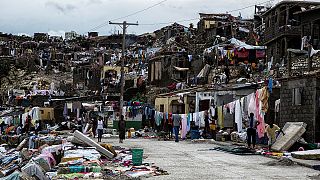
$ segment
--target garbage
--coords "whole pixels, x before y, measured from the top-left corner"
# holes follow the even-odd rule
[[[152,176],[167,175],[167,172],[155,166],[151,163],[144,162],[143,149],[127,149],[109,144],[98,144],[81,133],[76,131],[74,137],[63,138],[59,136],[46,135],[34,136],[29,137],[34,141],[25,140],[21,140],[21,143],[15,149],[5,144],[0,146],[0,180],[15,179],[33,179],[33,178],[46,180],[67,179],[72,179],[76,178],[83,179],[133,179]],[[76,143],[72,143],[75,139],[85,146],[82,146]]]
[[[288,158],[281,158],[280,160],[276,160],[270,161],[266,163],[263,163],[263,165],[270,166],[292,166],[296,164],[291,160]]]

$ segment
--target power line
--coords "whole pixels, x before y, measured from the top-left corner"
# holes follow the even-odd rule
[[[111,20],[111,21],[115,21],[129,17],[140,13],[148,10],[161,4],[169,0],[163,0],[153,5],[146,8],[133,13],[125,16],[121,17]]]
[[[195,20],[199,20],[201,18],[191,18],[193,19],[188,19],[176,21],[166,22],[156,23],[152,23],[138,24],[141,25],[150,26],[157,25],[161,25],[170,24],[178,22],[186,22]]]
[[[166,22],[156,23],[152,23],[138,24],[141,25],[147,26],[160,25],[171,24],[177,22],[186,22],[196,20],[201,18],[191,18],[193,19],[182,20],[176,21]],[[275,0],[267,0],[269,1],[265,1],[260,3],[247,6],[242,8],[236,9],[229,11],[226,12],[229,13],[237,11],[240,11],[251,7],[255,7],[253,6],[264,4],[269,2],[273,2]]]
[[[250,8],[251,7],[255,7],[253,6],[264,4],[269,2],[273,2],[275,0],[269,0],[267,1],[266,1],[256,4],[251,5],[241,8],[229,11],[227,11],[227,13],[236,12],[234,11],[239,11]]]
[[[123,17],[116,18],[110,21],[115,21],[129,17],[140,13],[146,11],[155,7],[169,0],[163,0],[155,4],[150,6],[143,9],[127,15],[125,16],[121,16]],[[89,30],[89,31],[93,31],[101,28],[109,24],[109,22],[104,22],[106,23],[103,23]]]

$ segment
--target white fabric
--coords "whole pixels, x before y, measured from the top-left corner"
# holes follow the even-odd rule
[[[248,114],[252,113],[256,114],[256,108],[255,97],[253,93],[251,96],[250,94],[250,100],[248,106]]]
[[[26,119],[28,115],[28,113],[24,113],[23,115],[22,113],[22,124],[24,128],[26,120]]]
[[[199,124],[200,122],[199,126],[201,127],[204,127],[205,125],[205,120],[204,122],[205,115],[205,111],[201,111],[200,113],[199,111]]]
[[[240,132],[238,133],[242,132],[242,114],[240,102],[238,99],[235,103],[235,123],[237,123],[238,132]]]
[[[215,107],[214,109],[211,105],[210,110],[211,117],[215,116]]]
[[[280,99],[279,99],[275,101],[275,112],[279,112],[280,110],[280,103],[281,103]]]
[[[235,101],[228,104],[229,107],[230,113],[231,114],[235,113],[234,112],[235,104],[236,102]]]

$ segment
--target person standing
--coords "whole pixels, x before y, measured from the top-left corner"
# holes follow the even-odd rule
[[[38,134],[41,130],[41,125],[39,120],[37,120],[35,124],[35,134],[38,135]]]
[[[96,135],[98,122],[96,118],[94,118],[92,124],[92,129],[93,137],[95,138]]]
[[[24,128],[24,132],[28,135],[30,128],[31,120],[32,120],[30,115],[28,115],[26,119]]]
[[[123,141],[125,138],[125,134],[126,130],[125,132],[126,127],[126,123],[124,119],[124,117],[122,114],[120,120],[118,123],[119,139],[119,143],[123,143]]]
[[[208,138],[208,137],[210,133],[210,129],[209,116],[208,111],[205,111],[205,115],[204,119],[205,125],[204,133],[206,138]]]
[[[252,113],[250,113],[249,120],[249,127],[247,129],[247,138],[248,148],[252,148],[253,149],[255,148],[256,138],[256,133],[257,133],[256,129],[258,124],[259,124],[254,117],[254,114]]]
[[[175,142],[179,142],[179,138],[178,135],[179,137],[179,132],[181,121],[181,115],[180,117],[179,112],[176,112],[179,114],[174,114],[173,117],[173,122],[175,137]]]
[[[98,137],[98,142],[101,142],[102,137],[103,133],[103,126],[104,124],[102,119],[100,118],[98,121],[97,125]]]
[[[230,79],[230,70],[227,64],[225,68],[224,67],[224,72],[226,76],[226,79],[225,83],[228,84]]]
[[[276,133],[279,132],[283,133],[283,135],[285,135],[282,129],[280,128],[275,124],[271,123],[271,124],[267,126],[265,131],[266,131],[268,138],[268,142],[269,150],[271,150],[271,146],[275,143],[276,139]]]
[[[21,135],[22,133],[22,124],[18,124],[20,125],[16,128],[16,133],[17,135]]]

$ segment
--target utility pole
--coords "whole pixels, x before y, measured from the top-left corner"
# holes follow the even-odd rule
[[[121,81],[120,79],[121,84],[120,101],[120,119],[123,112],[123,107],[124,101],[123,103],[124,87],[124,82],[125,84],[124,75],[124,62],[125,58],[126,40],[125,38],[126,34],[126,29],[131,25],[139,26],[138,25],[138,23],[128,23],[125,21],[121,23],[116,23],[109,21],[109,24],[118,25],[123,29],[123,35],[122,50],[121,67]]]

